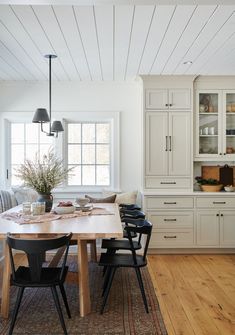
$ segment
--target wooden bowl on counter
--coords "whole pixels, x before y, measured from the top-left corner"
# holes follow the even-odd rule
[[[222,189],[223,185],[221,184],[217,185],[203,184],[205,185],[200,185],[201,190],[205,192],[218,192]]]

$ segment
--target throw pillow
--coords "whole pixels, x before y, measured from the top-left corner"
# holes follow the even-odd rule
[[[23,203],[24,202],[34,202],[36,201],[38,197],[38,193],[34,190],[29,188],[18,187],[16,188],[12,188],[13,191],[18,205]]]
[[[85,195],[85,197],[89,199],[91,203],[114,203],[116,198],[116,194],[110,196],[109,197],[101,198],[95,198],[88,195]]]
[[[137,200],[137,195],[138,191],[127,192],[123,193],[116,193],[118,194],[111,192],[107,191],[103,191],[103,196],[107,196],[116,195],[116,198],[115,203],[122,204],[136,204]]]

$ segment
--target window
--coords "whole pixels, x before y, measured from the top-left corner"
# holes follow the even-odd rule
[[[68,185],[95,186],[110,186],[111,180],[111,122],[77,122],[75,123],[67,123],[67,161],[68,167],[73,167],[73,170],[69,179],[68,180]]]
[[[24,160],[27,159],[34,160],[37,153],[41,159],[41,157],[48,152],[49,148],[53,145],[53,138],[48,136],[40,131],[40,127],[38,124],[28,123],[21,123],[19,122],[15,123],[10,123],[10,155],[9,159],[10,165],[10,185],[16,185],[21,183],[15,175],[15,171],[20,164],[24,163]]]

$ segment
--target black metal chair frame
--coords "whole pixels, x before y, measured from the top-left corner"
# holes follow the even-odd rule
[[[56,288],[56,286],[59,286],[66,310],[69,318],[71,318],[71,314],[69,308],[66,293],[63,285],[68,271],[68,267],[66,264],[70,241],[73,233],[56,238],[50,239],[27,239],[15,238],[8,232],[7,239],[7,243],[9,247],[10,259],[12,272],[11,277],[11,285],[19,287],[17,296],[9,331],[9,335],[12,334],[22,298],[25,287],[50,287],[52,292],[53,297],[55,304],[64,333],[67,335],[67,332],[58,295]],[[44,256],[47,251],[56,249],[65,247],[64,254],[61,261],[62,265],[59,267],[47,267],[43,266]],[[27,267],[20,265],[16,271],[12,249],[26,252],[29,266]]]
[[[112,254],[102,253],[99,264],[101,266],[107,267],[107,269],[104,280],[103,291],[103,301],[100,313],[102,314],[104,310],[108,297],[112,284],[115,273],[117,268],[124,267],[130,267],[134,268],[136,273],[143,300],[145,307],[146,312],[148,313],[148,306],[141,274],[140,268],[147,265],[147,253],[152,230],[152,224],[146,220],[142,220],[141,225],[135,226],[126,226],[125,229],[127,233],[130,247],[131,254]],[[139,236],[140,241],[143,235],[147,235],[147,237],[144,250],[142,255],[137,255],[136,252],[131,234],[133,232],[138,233],[140,237]]]

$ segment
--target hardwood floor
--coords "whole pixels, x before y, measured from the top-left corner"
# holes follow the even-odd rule
[[[148,266],[160,305],[163,316],[169,335],[231,335],[235,334],[235,255],[150,255],[148,258]],[[26,263],[24,256],[17,255],[20,264]],[[0,288],[1,286],[1,277],[0,279]]]
[[[148,258],[148,265],[164,319],[169,335],[230,335],[235,334],[235,255],[150,255]]]

